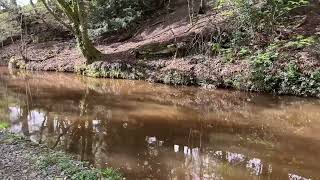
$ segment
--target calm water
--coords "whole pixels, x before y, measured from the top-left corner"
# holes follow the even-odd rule
[[[53,148],[64,150],[75,155],[80,159],[89,161],[97,167],[113,167],[118,169],[129,179],[168,179],[187,180],[192,179],[259,180],[290,180],[320,179],[320,100],[290,97],[276,97],[264,95],[218,90],[211,91],[190,87],[175,87],[138,81],[98,79],[88,78],[70,74],[52,73],[9,72],[6,68],[0,68],[0,120],[11,124],[11,131],[25,135],[35,142],[44,143]]]

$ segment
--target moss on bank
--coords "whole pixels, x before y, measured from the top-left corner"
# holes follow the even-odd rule
[[[94,62],[93,64],[85,66],[86,65],[82,66],[75,67],[75,71],[77,74],[98,78],[105,78],[126,79],[136,79],[136,80],[140,79],[144,79],[145,75],[143,65],[139,64],[139,65],[134,64],[130,64],[123,62],[109,62],[97,61],[99,62]]]

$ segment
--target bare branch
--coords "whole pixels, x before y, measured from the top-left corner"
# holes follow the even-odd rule
[[[74,32],[74,31],[71,26],[66,23],[56,14],[51,10],[46,1],[47,0],[40,0],[44,5],[45,7],[52,16],[60,23],[72,32]]]

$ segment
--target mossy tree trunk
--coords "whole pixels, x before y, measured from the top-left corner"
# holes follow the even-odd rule
[[[85,8],[84,1],[82,0],[72,0],[67,2],[66,0],[56,0],[56,1],[58,5],[59,9],[61,9],[64,15],[66,16],[70,23],[69,24],[64,22],[57,14],[53,12],[49,6],[50,6],[46,0],[41,0],[41,1],[49,12],[50,13],[61,23],[73,33],[77,41],[77,44],[79,48],[83,55],[86,59],[87,64],[90,64],[97,60],[101,57],[101,52],[95,48],[93,44],[88,35],[88,29],[87,18],[86,20],[87,15],[85,12]]]
[[[91,64],[94,60],[98,59],[101,55],[101,53],[95,48],[90,39],[88,36],[88,31],[86,15],[84,11],[84,5],[83,0],[76,0],[76,3],[77,1],[75,8],[78,9],[74,11],[78,11],[79,16],[78,21],[79,19],[78,23],[74,23],[75,27],[72,29],[76,30],[75,33],[78,45],[82,53],[85,57],[86,58],[88,63]]]

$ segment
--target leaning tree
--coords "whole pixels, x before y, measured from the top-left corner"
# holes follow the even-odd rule
[[[90,64],[97,60],[101,57],[101,52],[95,48],[92,42],[89,37],[88,32],[88,26],[87,17],[86,4],[84,0],[41,0],[45,7],[54,18],[63,25],[71,31],[74,35],[77,41],[77,45],[86,59],[86,64]],[[67,18],[61,17],[59,12]]]

